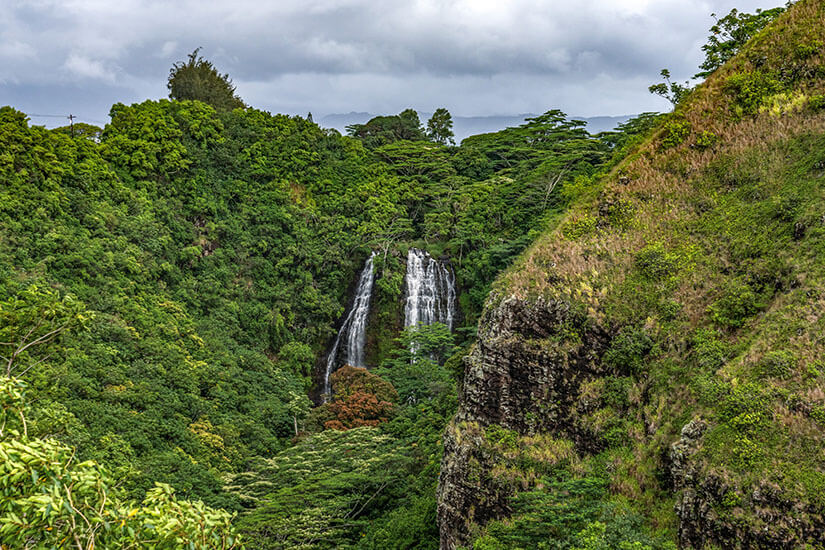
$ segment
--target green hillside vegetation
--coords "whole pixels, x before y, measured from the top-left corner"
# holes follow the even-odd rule
[[[825,3],[802,0],[789,9],[679,104],[653,135],[607,176],[580,188],[578,198],[553,230],[542,235],[495,284],[488,309],[513,296],[532,304],[567,303],[578,321],[542,345],[569,350],[570,358],[588,348],[599,354],[601,373],[583,384],[570,417],[578,428],[591,435],[589,449],[575,448],[571,436],[561,430],[543,443],[492,425],[484,429],[487,442],[503,463],[500,481],[522,491],[512,503],[512,516],[476,532],[475,548],[668,548],[677,540],[691,548],[821,548],[822,517],[825,512],[825,380],[822,302],[825,280],[825,61]],[[606,350],[581,338],[601,331],[610,337]],[[530,460],[543,452],[554,460]]]

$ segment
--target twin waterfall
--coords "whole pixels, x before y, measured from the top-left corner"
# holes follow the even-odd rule
[[[410,248],[407,259],[405,303],[404,312],[404,327],[427,325],[437,322],[443,323],[452,331],[455,315],[456,290],[454,275],[445,263],[435,259],[422,249]],[[366,331],[374,280],[373,260],[377,253],[373,252],[367,261],[360,275],[353,303],[337,335],[327,359],[323,385],[324,400],[328,399],[331,393],[330,376],[342,364],[362,367],[366,366],[365,355]]]

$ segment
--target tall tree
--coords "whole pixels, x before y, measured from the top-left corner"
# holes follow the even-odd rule
[[[671,102],[674,107],[680,103],[685,98],[686,98],[693,89],[689,81],[685,81],[683,85],[671,80],[671,75],[669,69],[662,69],[660,73],[663,82],[652,85],[648,88],[650,93],[661,96]]]
[[[365,124],[354,124],[346,127],[349,135],[361,139],[366,147],[375,148],[401,140],[414,141],[426,140],[417,111],[411,109],[407,109],[396,115],[374,117]]]
[[[196,48],[189,56],[188,61],[175,63],[170,70],[167,86],[170,92],[169,98],[179,100],[198,100],[209,104],[219,110],[231,110],[237,108],[244,108],[245,104],[235,93],[236,88],[227,74],[220,74],[211,62],[198,55],[200,48]]]
[[[694,78],[705,78],[731,58],[754,36],[783,12],[785,8],[778,7],[767,10],[757,9],[754,14],[740,12],[735,8],[721,19],[716,19],[716,24],[711,27],[708,42],[701,48],[705,53],[705,60],[699,67],[703,70],[696,74]],[[715,19],[717,14],[711,14]]]
[[[427,122],[427,134],[430,139],[435,142],[444,145],[448,143],[455,144],[453,128],[453,123],[451,115],[446,108],[438,108]]]

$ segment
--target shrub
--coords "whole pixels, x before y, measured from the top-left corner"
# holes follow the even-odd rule
[[[635,205],[630,201],[626,199],[619,199],[615,200],[608,200],[602,201],[599,205],[599,216],[607,221],[610,226],[620,230],[624,230],[629,228],[636,211]]]
[[[764,99],[759,109],[760,112],[767,112],[775,116],[792,113],[803,109],[808,102],[807,96],[802,93],[796,93],[785,92],[776,94]]]
[[[691,130],[691,125],[686,119],[673,119],[666,122],[664,126],[664,136],[662,142],[662,147],[667,148],[674,147],[684,142],[690,134]]]
[[[722,366],[728,358],[730,351],[730,346],[725,342],[719,339],[719,331],[708,329],[704,329],[697,332],[693,340],[698,366],[704,370],[715,370]]]
[[[821,111],[825,110],[825,94],[810,96],[808,104],[810,109],[815,112]]]
[[[729,282],[724,289],[722,296],[709,307],[712,318],[719,325],[736,328],[742,327],[747,319],[755,314],[765,306],[763,296],[753,290],[741,277]]]
[[[645,369],[645,358],[654,350],[654,342],[644,329],[628,327],[622,330],[614,339],[610,347],[601,358],[603,363],[617,372],[635,375],[641,374]]]
[[[658,242],[646,246],[637,253],[635,262],[636,266],[645,277],[652,280],[660,280],[676,272],[679,266],[679,262],[680,258],[678,254],[667,252],[662,243]]]
[[[781,351],[772,351],[766,354],[759,362],[757,366],[759,374],[762,376],[784,379],[790,376],[797,361],[796,357],[792,353],[783,350]]]
[[[822,49],[823,45],[821,41],[816,40],[812,42],[807,44],[799,44],[796,46],[795,53],[796,57],[801,60],[807,59],[817,54]]]
[[[594,232],[596,228],[596,218],[586,215],[566,223],[562,231],[565,237],[569,239],[577,239],[583,236]]]
[[[763,426],[770,418],[772,414],[768,393],[752,382],[740,385],[728,385],[719,397],[718,408],[718,415],[720,420],[735,428],[747,431],[754,427]]]
[[[813,380],[818,378],[821,376],[821,372],[822,364],[817,361],[806,366],[804,375],[806,379]]]
[[[604,379],[604,385],[601,397],[603,403],[608,406],[613,408],[620,409],[627,407],[629,403],[628,395],[634,380],[629,377],[609,377]]]
[[[485,429],[485,438],[490,444],[504,452],[517,450],[519,446],[519,433],[506,429],[496,424],[492,424]]]
[[[823,427],[825,427],[825,406],[820,404],[812,406],[809,414],[810,418],[818,424]]]
[[[745,436],[738,436],[732,450],[736,465],[742,468],[752,468],[761,457],[761,452],[757,444],[747,437]]]
[[[732,96],[734,102],[735,110],[738,115],[744,115],[755,114],[766,98],[782,91],[783,87],[780,81],[773,76],[759,71],[755,71],[747,73],[738,73],[730,76],[727,80],[725,87],[726,91]]]
[[[717,143],[719,139],[714,133],[707,131],[702,131],[697,137],[695,143],[695,148],[702,150],[708,149]]]
[[[737,492],[733,490],[728,490],[725,495],[722,501],[722,505],[727,508],[731,508],[737,506],[739,506],[742,502],[741,496]]]

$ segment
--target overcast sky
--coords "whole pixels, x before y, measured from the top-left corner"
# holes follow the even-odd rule
[[[0,12],[0,102],[32,114],[76,114],[90,122],[107,122],[110,105],[167,96],[166,80],[170,66],[200,45],[203,55],[232,77],[242,98],[250,105],[274,112],[321,115],[354,111],[395,113],[409,106],[427,112],[444,105],[455,115],[468,116],[543,112],[556,107],[576,116],[616,115],[668,109],[667,102],[646,92],[664,66],[677,77],[686,78],[697,72],[712,13],[726,14],[733,7],[747,11],[783,4],[782,0],[338,0],[235,0],[230,2],[151,0],[3,0]],[[54,124],[55,119],[33,117],[33,122]]]

